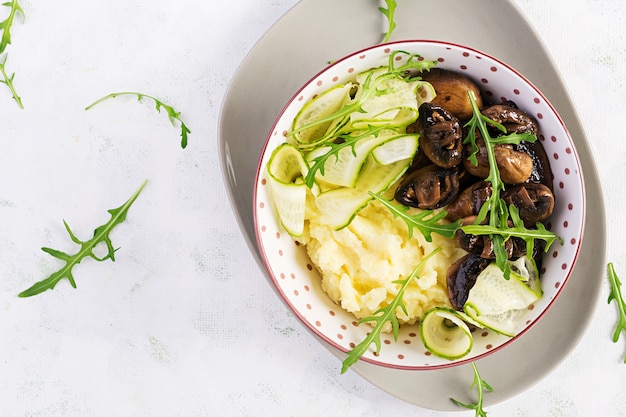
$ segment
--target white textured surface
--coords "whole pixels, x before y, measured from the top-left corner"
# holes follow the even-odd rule
[[[303,330],[274,294],[250,256],[227,201],[217,155],[217,122],[221,102],[235,70],[258,39],[296,0],[214,2],[203,0],[107,0],[40,2],[22,0],[27,19],[14,25],[7,66],[26,107],[20,111],[3,84],[0,88],[0,268],[0,416],[153,416],[323,416],[456,415],[419,409],[387,395],[353,373],[340,375],[338,361]],[[626,185],[626,141],[620,127],[626,107],[626,3],[618,0],[515,0],[545,40],[576,102],[603,179],[608,221],[608,257],[626,281],[625,251],[622,240],[626,225],[622,212]],[[489,416],[625,416],[626,387],[625,340],[610,341],[617,316],[614,305],[601,302],[586,336],[563,364],[527,392],[488,409]],[[76,290],[63,280],[54,291],[23,300],[16,294],[54,271],[59,263],[38,248],[45,246],[70,251],[74,248],[61,224],[64,218],[80,238],[90,238],[94,228],[108,220],[107,210],[121,205],[146,178],[150,181],[122,224],[110,235],[118,248],[116,263],[86,260],[75,269]],[[132,98],[117,98],[85,112],[84,107],[106,93],[130,89],[152,94],[177,108],[192,131],[188,149],[179,148],[179,131],[148,103],[139,104]],[[607,281],[601,298],[609,297]]]

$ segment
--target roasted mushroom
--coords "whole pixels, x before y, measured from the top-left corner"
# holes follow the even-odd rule
[[[452,201],[446,208],[447,214],[447,218],[452,221],[467,218],[478,214],[482,206],[491,196],[492,192],[492,188],[490,183],[483,181],[479,181],[461,191],[455,200]]]
[[[463,134],[461,125],[459,120],[441,106],[426,102],[421,105],[419,109],[420,116],[418,122],[418,128],[421,134],[420,141],[420,146],[430,161],[437,166],[444,168],[450,168],[461,163],[463,156]]]
[[[478,276],[491,262],[491,261],[474,254],[469,253],[455,262],[448,268],[447,275],[447,283],[448,295],[453,308],[456,310],[461,311]]]
[[[472,115],[472,106],[468,95],[468,91],[472,91],[475,97],[477,106],[482,109],[482,101],[480,91],[474,82],[464,75],[453,71],[436,68],[432,68],[429,72],[425,72],[421,74],[423,79],[431,84],[435,90],[437,96],[430,102],[443,107],[460,120],[465,121],[470,119]]]
[[[513,145],[505,144],[496,144],[494,147],[494,153],[501,180],[506,184],[517,184],[522,183],[528,180],[533,172],[533,159],[529,154],[521,150],[517,150]],[[475,164],[467,158],[463,161],[464,167],[468,172],[477,177],[484,179],[488,177],[490,170],[486,146],[484,140],[478,134],[475,141],[479,151],[476,155],[477,164]],[[471,151],[471,145],[467,144],[465,148],[468,155]]]
[[[515,186],[505,190],[501,195],[504,201],[509,205],[514,205],[519,211],[520,218],[523,220],[526,227],[533,227],[538,223],[546,219],[552,214],[554,207],[554,195],[548,187],[542,184],[534,183],[528,183]]]
[[[431,164],[406,175],[396,190],[395,195],[395,199],[403,205],[423,209],[433,209],[442,207],[446,205],[458,195],[459,189],[458,170],[454,167],[450,169],[444,169]]]
[[[513,104],[510,102],[507,103],[492,105],[482,110],[482,114],[492,120],[501,124],[506,128],[507,134],[514,133],[523,133],[528,132],[536,135],[538,132],[538,126],[536,122],[531,116],[519,109]],[[498,134],[503,134],[498,129]]]
[[[515,145],[515,149],[519,151],[523,151],[531,157],[533,161],[533,168],[530,176],[528,182],[540,183],[546,185],[549,189],[553,190],[553,175],[547,155],[543,146],[539,140],[532,142],[528,142],[524,141],[517,145]]]

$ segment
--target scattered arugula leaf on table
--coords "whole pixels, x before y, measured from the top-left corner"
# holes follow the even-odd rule
[[[17,93],[15,89],[13,84],[13,80],[15,76],[15,73],[13,73],[9,76],[6,71],[5,66],[8,55],[9,54],[5,54],[1,59],[0,66],[0,73],[3,79],[0,82],[8,86],[11,92],[14,99],[22,110],[24,107],[21,98]]]
[[[386,8],[381,6],[378,10],[387,18],[387,23],[388,25],[387,30],[381,43],[387,43],[390,39],[392,34],[396,27],[395,16],[395,12],[397,5],[396,0],[385,0]]]
[[[349,352],[347,358],[343,361],[341,372],[343,374],[364,355],[373,343],[375,346],[375,352],[379,354],[381,347],[381,342],[380,338],[382,330],[387,322],[391,322],[394,340],[397,341],[399,329],[399,323],[396,314],[396,309],[401,308],[406,313],[406,308],[403,301],[403,296],[405,291],[412,280],[419,277],[419,273],[427,261],[434,255],[442,249],[439,247],[424,257],[416,267],[409,277],[405,279],[393,281],[394,284],[399,284],[400,286],[397,293],[388,305],[377,310],[372,316],[366,317],[358,321],[358,324],[369,323],[375,323],[372,329],[362,341]]]
[[[493,388],[481,377],[477,368],[474,362],[471,362],[474,374],[474,379],[471,387],[477,387],[478,398],[476,403],[474,404],[463,403],[453,398],[450,398],[454,403],[462,407],[475,411],[475,417],[487,417],[487,412],[483,408],[483,398],[485,390],[489,392],[493,392]]]
[[[626,336],[626,303],[622,295],[621,288],[621,282],[615,271],[613,263],[608,263],[608,275],[611,287],[611,292],[608,299],[609,304],[613,301],[615,301],[618,311],[619,317],[613,337],[613,342],[616,343],[619,339],[621,332],[623,332]],[[626,363],[626,354],[624,358],[624,363]]]
[[[11,36],[10,31],[13,24],[16,16],[20,13],[24,18],[24,12],[17,0],[9,0],[1,5],[11,8],[9,14],[5,20],[0,23],[0,30],[2,30],[2,36],[0,39],[0,53],[3,53],[6,48],[11,42]]]
[[[111,93],[97,100],[85,108],[85,110],[89,110],[96,105],[108,99],[115,98],[119,96],[128,95],[136,96],[138,101],[140,102],[145,98],[154,101],[157,112],[160,112],[162,107],[166,111],[171,124],[176,127],[175,121],[180,122],[181,134],[181,148],[186,148],[188,141],[188,136],[191,132],[180,116],[180,112],[176,111],[173,107],[167,104],[155,97],[146,94],[135,92],[118,92],[114,93]]]
[[[0,38],[0,54],[4,53],[8,45],[11,44],[11,35],[10,31],[17,15],[19,14],[23,17],[25,16],[24,12],[17,0],[12,0],[1,4],[11,9],[6,19],[0,22],[0,31],[2,31],[2,35]],[[5,67],[7,56],[6,54],[1,58],[0,71],[3,79],[0,81],[9,87],[13,97],[22,110],[24,108],[21,99],[18,95],[14,87],[13,82],[15,76],[14,72],[10,77],[6,72]]]
[[[494,243],[495,262],[504,273],[505,278],[510,278],[510,265],[504,243],[510,236],[517,236],[526,242],[527,253],[533,254],[535,239],[541,239],[546,242],[545,251],[548,251],[552,243],[557,240],[562,243],[562,239],[546,229],[541,223],[536,224],[537,229],[527,229],[519,217],[518,211],[512,204],[508,207],[500,195],[505,188],[504,183],[501,179],[495,156],[495,144],[518,144],[522,141],[533,142],[537,140],[536,136],[527,132],[522,134],[514,133],[508,134],[504,126],[482,114],[478,108],[473,92],[468,92],[473,111],[473,117],[463,126],[469,129],[464,144],[470,144],[472,151],[468,158],[472,164],[477,165],[478,146],[476,142],[476,131],[480,132],[485,144],[489,165],[489,174],[485,181],[491,184],[492,194],[482,206],[474,224],[460,227],[465,233],[477,235],[489,235]],[[501,131],[505,135],[493,138],[488,129],[488,124]],[[487,219],[488,224],[480,224]],[[513,223],[513,228],[509,224],[509,220]]]
[[[66,253],[55,249],[45,247],[41,249],[52,256],[65,262],[65,265],[45,279],[36,283],[29,288],[19,294],[19,297],[28,297],[39,294],[49,289],[54,289],[57,283],[64,278],[68,279],[72,287],[76,288],[76,284],[72,273],[73,267],[80,263],[84,258],[90,257],[100,262],[109,259],[115,262],[115,252],[118,250],[114,248],[111,240],[109,234],[115,226],[123,222],[126,218],[127,213],[129,209],[146,185],[146,180],[140,187],[124,204],[117,208],[108,210],[111,216],[110,220],[106,223],[96,228],[91,239],[87,241],[82,241],[76,237],[70,228],[67,222],[63,221],[65,227],[72,241],[80,246],[80,250],[76,253],[72,255]],[[107,254],[102,257],[98,257],[94,252],[94,248],[98,245],[103,243],[107,246]]]

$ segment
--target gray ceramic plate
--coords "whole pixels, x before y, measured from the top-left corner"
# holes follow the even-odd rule
[[[482,377],[497,389],[485,397],[486,405],[503,401],[516,395],[541,380],[564,360],[582,337],[596,308],[605,271],[605,219],[601,187],[591,151],[574,106],[557,69],[537,34],[513,3],[507,0],[439,0],[435,2],[417,2],[399,0],[395,39],[436,39],[468,45],[498,58],[520,71],[543,92],[561,115],[577,147],[584,173],[587,196],[587,211],[586,230],[581,253],[575,270],[557,303],[534,328],[508,347],[476,362]],[[380,42],[385,23],[375,4],[367,7],[362,0],[303,0],[276,23],[248,54],[233,80],[224,101],[220,120],[219,145],[224,178],[243,234],[255,259],[261,265],[253,225],[253,187],[260,152],[275,119],[297,89],[326,65],[328,61]],[[470,388],[474,374],[468,365],[435,371],[401,371],[360,362],[352,369],[384,391],[408,402],[426,408],[443,411],[460,410],[448,398],[453,397],[461,401],[474,401]],[[344,354],[325,344],[330,351],[341,359]],[[524,360],[531,350],[532,367]]]

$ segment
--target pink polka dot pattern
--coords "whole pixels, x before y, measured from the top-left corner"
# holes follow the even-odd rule
[[[564,243],[555,242],[545,256],[541,270],[544,296],[527,310],[518,332],[523,332],[536,323],[557,298],[567,281],[582,242],[581,226],[584,222],[585,206],[581,171],[574,145],[560,119],[548,101],[539,91],[512,68],[474,49],[457,45],[423,41],[406,41],[366,49],[339,60],[312,78],[310,82],[293,96],[269,134],[258,170],[254,201],[257,242],[267,274],[277,291],[298,319],[321,339],[344,351],[354,348],[371,330],[367,325],[359,324],[353,316],[331,301],[321,288],[319,275],[306,254],[306,249],[285,232],[277,221],[264,168],[273,149],[285,140],[293,119],[302,105],[332,86],[354,79],[355,74],[367,68],[387,64],[389,55],[396,50],[410,51],[421,54],[420,60],[436,61],[439,67],[460,71],[476,81],[481,88],[485,100],[500,101],[512,100],[522,109],[536,118],[541,130],[540,140],[546,150],[554,176],[555,212],[545,228],[556,233]],[[372,349],[364,354],[363,360],[384,366],[401,369],[435,369],[468,362],[497,351],[515,340],[484,329],[473,332],[474,348],[467,357],[457,361],[450,361],[433,356],[422,344],[418,325],[401,326],[397,342],[390,333],[383,335],[381,352],[377,356]]]

